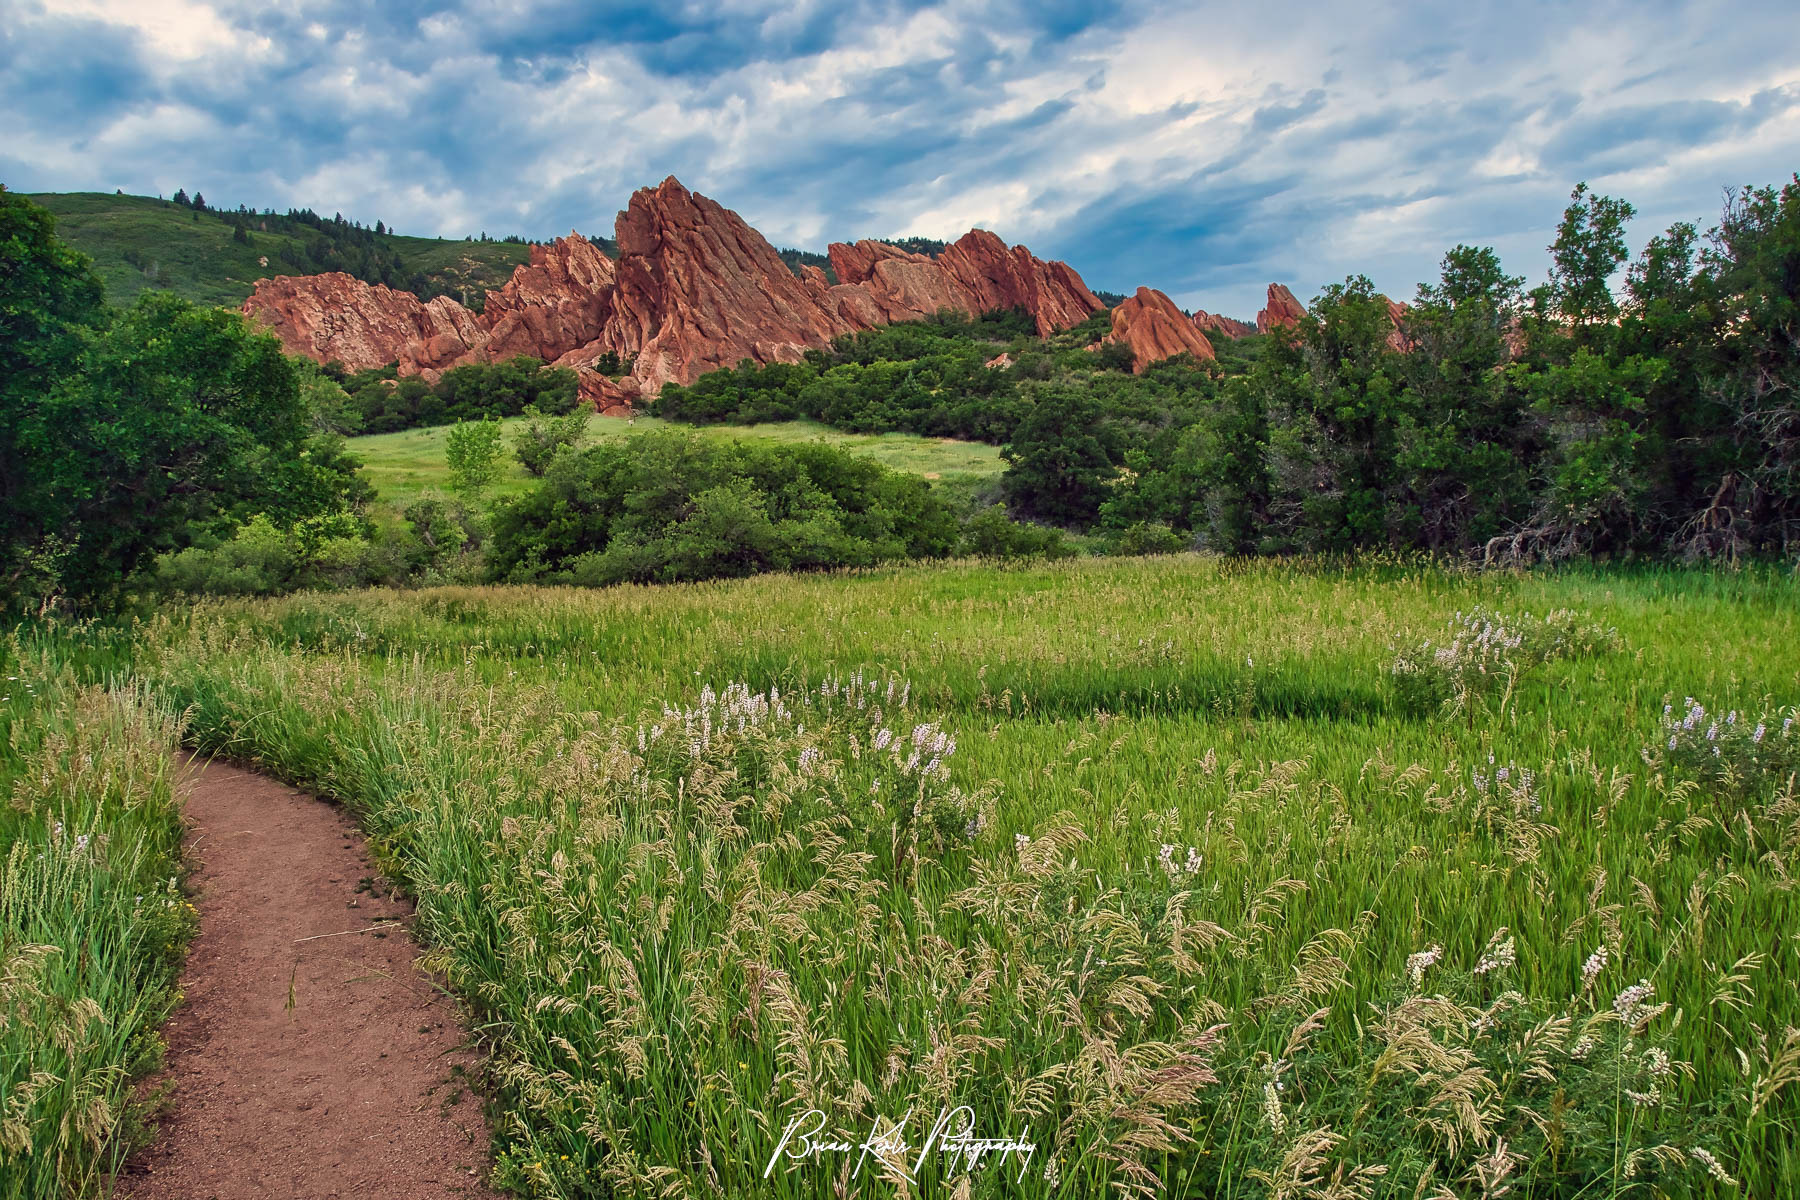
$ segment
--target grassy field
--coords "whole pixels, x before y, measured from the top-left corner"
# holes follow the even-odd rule
[[[91,257],[112,304],[129,304],[140,291],[154,288],[172,291],[196,303],[237,307],[249,295],[257,279],[293,272],[275,257],[280,249],[298,244],[298,236],[257,231],[249,244],[233,242],[233,227],[224,221],[156,198],[98,193],[45,193],[26,197],[56,213],[58,236]],[[527,260],[529,248],[523,244],[453,240],[384,235],[377,239],[386,249],[400,252],[408,275],[417,270],[438,281],[483,290],[504,285],[515,266]],[[146,265],[139,267],[126,259],[128,252]]]
[[[856,435],[806,421],[752,426],[686,426],[641,416],[630,422],[620,418],[595,417],[588,425],[588,443],[623,438],[660,427],[692,430],[702,436],[776,443],[824,441],[899,470],[921,475],[952,491],[965,490],[997,478],[1005,466],[996,447],[984,444],[901,434]],[[360,459],[381,503],[401,508],[427,490],[447,490],[450,479],[443,448],[447,425],[349,439],[349,449]],[[511,418],[503,421],[506,431],[505,468],[493,489],[498,496],[515,494],[529,486],[530,479],[512,453],[512,434],[527,418]]]
[[[1035,1142],[1030,1162],[986,1163],[972,1194],[1373,1197],[1791,1195],[1800,1189],[1800,1006],[1791,855],[1800,836],[1790,704],[1800,693],[1800,589],[1790,576],[1663,571],[1476,576],[1408,566],[1232,565],[1188,556],[1002,569],[971,565],[609,591],[459,589],[211,603],[162,613],[142,628],[137,671],[206,748],[244,757],[351,804],[390,871],[414,889],[435,960],[475,1008],[494,1059],[501,1182],[529,1196],[886,1195],[868,1176],[909,1174],[937,1113],[968,1104],[975,1135]],[[905,1113],[908,1150],[850,1180],[855,1154],[773,1156],[788,1121],[812,1110],[855,1142]],[[904,1194],[960,1197],[940,1143]]]

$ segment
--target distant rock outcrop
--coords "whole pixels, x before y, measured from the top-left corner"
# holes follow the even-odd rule
[[[851,327],[841,317],[825,312],[808,283],[795,276],[768,242],[735,213],[705,197],[690,192],[671,176],[656,188],[639,189],[615,224],[620,253],[611,311],[602,340],[607,347],[636,358],[633,378],[651,395],[667,382],[688,383],[707,371],[748,359],[761,363],[798,360],[805,348],[820,346]]]
[[[410,294],[367,285],[341,273],[261,280],[242,310],[275,332],[289,351],[359,370],[398,362],[401,373],[433,377],[450,366],[528,355],[577,370],[582,394],[604,410],[747,359],[759,363],[794,361],[837,335],[952,309],[972,314],[1014,307],[1030,313],[1040,335],[1071,327],[1104,307],[1069,266],[1043,261],[983,230],[973,230],[934,259],[876,241],[830,247],[837,284],[815,265],[795,275],[766,240],[735,213],[669,179],[635,193],[615,224],[620,256],[615,263],[578,233],[535,247],[505,286],[489,293],[479,315],[444,297],[423,304]],[[609,350],[633,365],[625,378],[602,377],[592,367]]]
[[[363,282],[341,271],[302,277],[283,276],[259,281],[242,310],[274,332],[290,353],[303,354],[321,363],[336,361],[353,371],[399,363],[410,373],[447,364],[467,353],[484,335],[476,315],[445,297],[422,304],[413,294]]]
[[[1188,352],[1201,362],[1216,357],[1211,344],[1192,319],[1188,317],[1161,291],[1140,286],[1134,294],[1112,309],[1112,330],[1105,340],[1128,345],[1134,354],[1133,374],[1141,373],[1150,363]]]
[[[1074,270],[1062,262],[1037,260],[1024,245],[1010,247],[988,230],[973,229],[935,258],[908,252],[879,240],[831,244],[828,253],[841,285],[831,293],[841,315],[854,322],[875,324],[923,318],[945,308],[976,314],[999,309],[1022,309],[1031,315],[1040,336],[1071,327],[1104,308]]]
[[[1195,312],[1193,321],[1208,337],[1221,336],[1232,340],[1258,333],[1257,325],[1201,310]]]
[[[1257,315],[1256,327],[1259,332],[1266,333],[1276,328],[1296,325],[1306,314],[1306,308],[1299,303],[1285,285],[1272,283],[1268,286],[1266,307]]]
[[[1388,346],[1397,352],[1408,352],[1412,347],[1411,339],[1407,336],[1404,323],[1409,306],[1402,302],[1398,302],[1382,296],[1387,305],[1389,318],[1393,325],[1388,338]]]

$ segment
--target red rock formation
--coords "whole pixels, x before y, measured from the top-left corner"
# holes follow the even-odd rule
[[[1298,302],[1286,286],[1272,282],[1268,287],[1266,307],[1257,315],[1256,324],[1257,331],[1266,333],[1275,328],[1295,325],[1306,313],[1305,307]]]
[[[532,244],[529,264],[519,266],[505,286],[488,294],[480,320],[488,331],[482,354],[491,362],[523,354],[549,361],[596,341],[602,332],[615,279],[615,263],[582,236],[575,232],[548,245]]]
[[[973,299],[972,313],[1009,308],[1022,308],[1034,317],[1040,337],[1075,325],[1105,307],[1065,263],[1039,261],[1022,245],[1008,248],[1001,239],[982,229],[971,230],[934,260],[967,289]]]
[[[823,345],[850,325],[818,303],[807,283],[794,276],[767,241],[735,213],[687,189],[671,176],[656,188],[637,191],[615,225],[620,254],[612,304],[601,340],[610,348],[637,356],[632,376],[645,394],[654,394],[667,381],[687,383],[708,370],[731,366],[746,358],[759,362],[797,361],[805,348]]]
[[[258,281],[242,311],[275,333],[289,352],[303,354],[322,363],[336,360],[352,371],[380,367],[398,361],[415,371],[442,366],[464,354],[483,336],[476,316],[446,297],[422,304],[413,294],[366,283],[340,271],[311,276],[282,276]]]
[[[1397,302],[1382,296],[1387,305],[1389,318],[1394,326],[1387,339],[1389,347],[1397,352],[1408,352],[1412,347],[1412,343],[1405,330],[1404,322],[1409,306],[1401,302]]]
[[[976,297],[936,260],[924,255],[909,253],[886,243],[868,240],[849,245],[835,242],[827,250],[841,285],[830,294],[837,313],[860,328],[927,317],[943,309],[975,313]]]
[[[1139,287],[1134,296],[1128,298],[1112,310],[1112,330],[1105,340],[1130,346],[1134,355],[1133,374],[1139,374],[1151,363],[1186,352],[1202,362],[1216,357],[1210,343],[1193,320],[1188,317],[1162,292],[1146,287]]]
[[[1195,312],[1193,319],[1195,324],[1208,336],[1221,336],[1232,340],[1257,333],[1257,328],[1254,324],[1200,310]]]
[[[1032,315],[1040,336],[1071,327],[1104,307],[1072,268],[1063,263],[1036,259],[1024,245],[1010,247],[989,231],[976,229],[963,236],[935,259],[877,241],[832,244],[828,251],[841,284],[862,289],[871,298],[866,302],[850,296],[838,296],[838,311],[852,320],[879,313],[881,323],[922,318],[947,308],[975,315],[996,309],[1021,308]]]
[[[637,191],[616,223],[620,257],[616,264],[578,234],[531,248],[531,259],[501,288],[490,293],[479,316],[443,297],[423,305],[415,297],[338,274],[261,281],[243,310],[277,332],[289,351],[359,369],[398,362],[401,373],[431,376],[451,366],[528,355],[578,370],[583,395],[605,408],[741,361],[791,361],[842,333],[930,315],[946,307],[974,314],[997,308],[1021,308],[1032,314],[1040,335],[1070,327],[1103,307],[1073,270],[975,229],[934,260],[877,241],[830,247],[837,285],[815,266],[796,277],[765,240],[737,215],[669,178],[656,188]],[[594,374],[590,365],[609,349],[634,362],[630,377],[615,381]]]

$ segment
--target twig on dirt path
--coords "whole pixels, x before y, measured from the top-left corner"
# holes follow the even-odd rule
[[[365,933],[380,930],[393,929],[392,923],[372,925],[365,928],[341,931],[294,939],[295,944],[321,939]]]

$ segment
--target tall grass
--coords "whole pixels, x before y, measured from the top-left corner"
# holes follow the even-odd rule
[[[1800,819],[1792,759],[1755,745],[1723,776],[1666,728],[1684,698],[1774,730],[1800,689],[1800,605],[1790,578],[1669,571],[1476,577],[1405,565],[1247,564],[1179,558],[999,570],[973,566],[606,592],[469,588],[201,605],[147,625],[140,670],[192,716],[192,737],[351,802],[390,868],[414,888],[436,959],[482,1014],[502,1099],[500,1178],[528,1195],[847,1194],[881,1171],[919,1195],[953,1194],[937,1159],[915,1183],[873,1161],[852,1181],[854,1155],[765,1166],[787,1119],[813,1108],[853,1138],[909,1111],[913,1153],[940,1108],[968,1104],[981,1135],[1027,1134],[1040,1146],[1023,1181],[992,1166],[977,1177],[981,1193],[1371,1196],[1784,1195],[1800,1187],[1794,854]],[[1422,705],[1395,665],[1477,607],[1547,634],[1444,666],[1453,705]]]
[[[15,635],[0,644],[0,788],[7,801],[0,813],[0,1196],[43,1198],[103,1194],[134,1132],[130,1083],[160,1059],[159,1027],[175,1001],[175,975],[194,915],[177,882],[180,827],[171,756],[181,730],[172,712],[138,686],[106,687],[80,683],[64,657],[75,647],[71,634]]]

